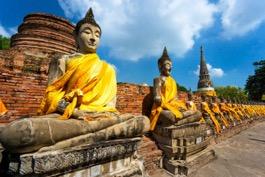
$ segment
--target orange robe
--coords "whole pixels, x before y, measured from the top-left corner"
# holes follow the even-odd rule
[[[40,112],[43,114],[47,114],[55,112],[58,106],[59,101],[63,98],[69,100],[70,104],[66,108],[63,115],[59,118],[64,119],[68,119],[72,114],[75,108],[78,107],[78,109],[83,110],[94,112],[110,111],[112,112],[116,111],[115,107],[109,106],[108,103],[115,98],[117,90],[116,76],[114,68],[110,65],[100,59],[97,54],[87,54],[85,55],[77,56],[67,62],[67,70],[64,75],[63,75],[55,81],[46,89],[46,93],[40,107]]]
[[[3,115],[8,111],[1,99],[0,100],[0,116]]]
[[[229,110],[233,117],[237,119],[237,120],[241,122],[241,121],[240,117],[234,109],[231,103],[227,103],[226,105],[227,105]]]
[[[210,117],[210,118],[213,122],[215,127],[216,132],[219,134],[221,133],[221,127],[218,121],[215,117],[211,110],[210,109],[207,103],[205,102],[200,103],[202,104],[202,111],[206,112]]]
[[[226,119],[222,112],[221,112],[217,103],[213,103],[212,106],[212,111],[216,114],[220,116],[222,121],[226,127],[227,129],[229,126],[228,121]]]

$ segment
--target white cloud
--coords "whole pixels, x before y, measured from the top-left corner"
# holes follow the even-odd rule
[[[200,32],[213,24],[214,20],[214,15],[217,10],[216,5],[208,2],[208,0],[124,0],[58,0],[67,17],[72,19],[75,17],[78,19],[82,18],[85,14],[89,7],[93,7],[95,18],[99,23],[103,31],[102,40],[102,44],[110,49],[110,55],[122,59],[132,60],[136,61],[142,58],[147,57],[159,56],[162,52],[164,46],[167,46],[169,52],[177,57],[183,56],[187,51],[193,47],[195,39],[200,36]]]
[[[0,35],[7,37],[10,37],[11,34],[0,24]]]
[[[207,63],[207,65],[206,63],[210,76],[211,77],[220,78],[224,76],[224,71],[220,68],[215,68],[211,65]],[[198,77],[199,76],[200,66],[199,64],[197,67],[197,69],[198,70],[194,71],[194,75],[195,73]]]
[[[219,7],[221,13],[222,13],[221,17],[221,21],[223,29],[223,36],[227,38],[231,38],[237,36],[242,36],[246,34],[251,31],[255,30],[257,28],[263,23],[265,22],[265,1],[261,0],[220,0],[218,7]]]
[[[12,35],[17,32],[17,27],[7,28],[6,28],[3,26],[2,25],[0,22],[0,35],[4,36],[5,37],[10,37]]]

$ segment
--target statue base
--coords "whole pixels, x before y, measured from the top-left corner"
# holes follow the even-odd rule
[[[123,177],[136,175],[142,176],[144,168],[142,162],[137,157],[136,150],[141,138],[129,138],[125,139],[122,139],[107,141],[86,145],[77,146],[60,150],[44,152],[39,152],[24,154],[10,154],[4,153],[4,158],[1,165],[2,176],[11,176],[24,177],[28,176],[32,177],[37,176],[58,176],[63,177],[70,176],[92,177],[105,176],[113,176],[117,175]]]
[[[216,158],[214,150],[210,149],[208,146],[213,139],[212,136],[214,132],[212,130],[207,124],[203,123],[193,122],[195,123],[190,123],[178,126],[174,125],[169,126],[165,127],[161,126],[157,126],[156,130],[153,133],[154,138],[158,143],[158,147],[162,150],[164,154],[163,163],[163,167],[170,173],[174,175],[181,174],[187,175],[192,173],[202,166],[208,163],[212,160]]]
[[[175,175],[179,174],[180,175],[189,175],[195,172],[200,168],[213,160],[217,158],[216,157],[214,150],[210,149],[211,148],[206,148],[200,152],[188,157],[186,160],[171,160],[166,157],[163,160],[163,164],[165,169],[172,174]]]

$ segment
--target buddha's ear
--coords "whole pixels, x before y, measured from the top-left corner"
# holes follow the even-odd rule
[[[77,50],[79,50],[78,37],[78,35],[75,31],[73,34],[74,37]]]

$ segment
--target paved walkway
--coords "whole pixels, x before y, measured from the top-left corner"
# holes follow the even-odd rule
[[[239,134],[232,137],[216,145],[215,146],[215,150],[217,155],[217,159],[208,164],[197,171],[196,174],[193,174],[192,177],[265,177],[265,122],[261,122],[253,127],[243,131]]]

